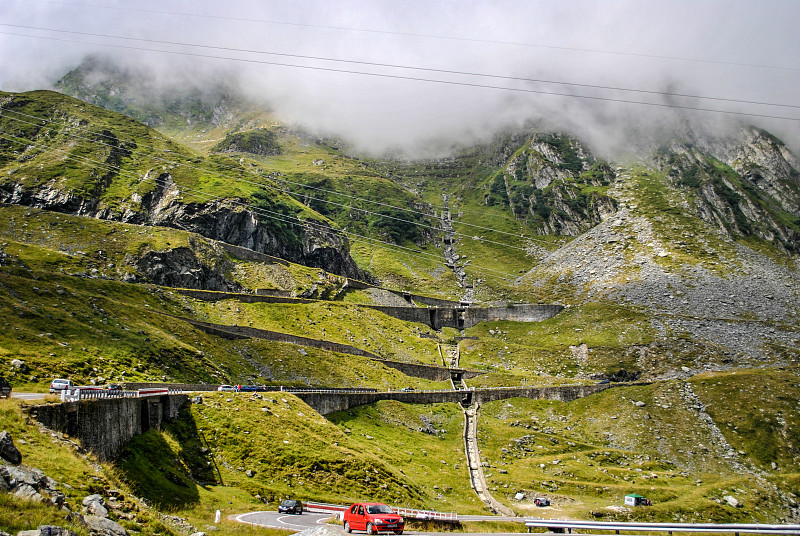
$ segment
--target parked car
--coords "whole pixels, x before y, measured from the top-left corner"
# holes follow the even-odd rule
[[[0,376],[0,398],[10,398],[11,396],[12,388],[10,384],[4,377]]]
[[[544,497],[538,497],[534,499],[534,504],[538,507],[545,507],[550,505],[550,501],[548,498]]]
[[[280,513],[303,514],[303,506],[302,501],[298,500],[287,499],[282,501],[278,508],[278,512]]]
[[[236,390],[235,386],[230,385],[222,384],[224,385],[220,385],[217,389],[217,391],[226,391],[235,392]]]
[[[73,387],[71,380],[65,379],[55,378],[51,383],[49,390],[50,393],[59,393],[66,390],[72,389]]]
[[[374,534],[377,532],[393,532],[398,535],[402,534],[404,529],[404,519],[399,515],[393,512],[388,505],[380,503],[355,503],[345,511],[343,520],[345,532],[349,533],[354,530],[362,530],[369,534]]]

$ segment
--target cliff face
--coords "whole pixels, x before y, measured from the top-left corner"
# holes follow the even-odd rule
[[[517,219],[525,219],[542,234],[557,234],[569,236],[576,236],[597,224],[607,215],[616,211],[614,200],[605,194],[605,190],[614,178],[614,173],[606,163],[596,160],[589,150],[575,138],[561,134],[536,134],[510,157],[494,180],[486,200],[487,204],[507,203]]]
[[[655,157],[655,166],[670,177],[675,185],[691,194],[691,204],[697,216],[733,238],[753,236],[768,241],[783,251],[797,253],[800,248],[800,163],[779,140],[761,130],[750,127],[742,129],[736,136],[728,139],[705,139],[696,144],[676,142]]]
[[[328,225],[317,221],[292,224],[288,231],[275,228],[270,218],[244,206],[244,201],[236,199],[213,200],[207,203],[184,203],[179,200],[179,190],[168,174],[163,174],[156,182],[162,186],[142,197],[134,196],[119,209],[106,206],[97,198],[86,198],[60,188],[58,183],[50,182],[31,190],[18,183],[7,184],[0,186],[0,202],[16,204],[76,215],[142,225],[155,225],[175,228],[197,233],[206,237],[309,266],[321,268],[336,274],[359,279],[369,279],[368,275],[359,268],[349,254],[349,242]],[[219,290],[234,290],[229,288],[219,288]],[[188,270],[194,269],[187,265]]]

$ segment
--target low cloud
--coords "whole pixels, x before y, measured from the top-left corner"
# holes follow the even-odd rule
[[[0,89],[16,91],[48,87],[88,54],[104,54],[139,72],[143,85],[164,92],[206,87],[219,81],[235,84],[246,95],[269,103],[285,120],[298,123],[319,134],[343,137],[361,149],[374,152],[395,151],[418,154],[443,151],[454,144],[481,141],[507,128],[531,124],[573,132],[604,153],[623,153],[687,129],[719,132],[738,122],[757,124],[783,138],[797,154],[800,145],[800,122],[756,116],[800,117],[800,108],[664,95],[668,93],[798,106],[797,89],[800,85],[800,37],[794,25],[800,18],[800,4],[793,2],[728,2],[722,5],[684,1],[659,4],[635,2],[393,2],[383,1],[305,2],[152,2],[132,4],[120,0],[103,4],[106,8],[33,0],[8,0],[0,23],[130,37],[140,41],[0,26]],[[749,117],[687,109],[715,109],[756,114]],[[249,53],[244,50],[289,54],[306,58]],[[346,62],[311,60],[310,56],[351,60]],[[548,84],[520,79],[547,80],[566,84]],[[392,68],[384,65],[407,66],[430,70]],[[179,46],[165,42],[205,45],[201,47]]]

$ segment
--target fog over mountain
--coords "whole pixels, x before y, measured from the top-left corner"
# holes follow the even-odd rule
[[[576,133],[601,152],[624,152],[680,131],[701,130],[719,134],[736,122],[756,124],[783,138],[795,153],[800,152],[800,35],[796,30],[800,4],[790,1],[702,3],[687,1],[648,3],[629,1],[603,2],[431,2],[347,1],[341,2],[193,1],[93,2],[29,0],[5,0],[0,17],[0,90],[15,91],[49,87],[88,54],[106,55],[137,73],[152,73],[146,84],[167,92],[223,81],[237,85],[246,95],[266,101],[287,121],[296,122],[318,133],[342,136],[365,150],[441,151],[453,144],[481,140],[502,129],[529,123]],[[690,108],[722,110],[756,115],[706,112]]]

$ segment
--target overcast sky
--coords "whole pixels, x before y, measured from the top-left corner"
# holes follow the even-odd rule
[[[688,121],[693,125],[714,126],[739,121],[760,125],[783,137],[797,154],[800,144],[800,122],[642,105],[616,101],[636,101],[800,119],[800,1],[704,1],[442,1],[354,0],[322,1],[88,0],[0,0],[0,89],[12,91],[46,88],[89,53],[107,54],[154,71],[165,90],[221,79],[236,80],[248,94],[268,100],[283,117],[324,133],[342,135],[367,148],[379,150],[395,147],[410,149],[444,140],[471,141],[508,126],[531,121],[580,134],[601,150],[618,150],[632,140],[656,136]],[[674,97],[662,93],[695,95],[703,98]],[[265,62],[287,63],[308,68],[272,65]],[[789,105],[775,106],[718,99]],[[529,79],[578,84],[557,85]],[[375,63],[416,68],[379,67]],[[311,60],[308,56],[345,61]],[[378,74],[373,76],[329,69]],[[84,34],[103,34],[128,40]],[[203,46],[180,46],[168,42]]]

